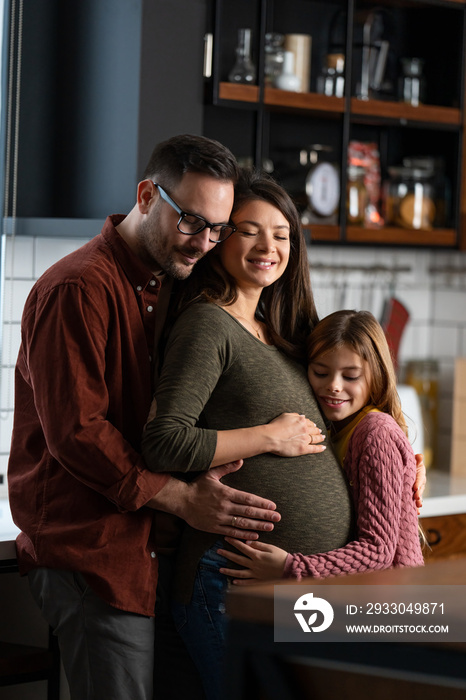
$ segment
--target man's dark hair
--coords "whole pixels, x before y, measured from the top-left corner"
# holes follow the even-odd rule
[[[155,180],[168,189],[174,188],[180,181],[184,174],[192,172],[205,174],[224,181],[232,181],[235,185],[239,176],[239,167],[235,158],[229,149],[217,141],[201,136],[186,134],[173,137],[157,145],[152,154],[143,175],[143,179]]]

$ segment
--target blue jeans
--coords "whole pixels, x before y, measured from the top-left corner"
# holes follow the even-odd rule
[[[219,572],[219,568],[230,563],[216,553],[217,549],[224,546],[223,540],[219,540],[210,549],[205,552],[198,565],[191,602],[186,606],[172,601],[172,611],[175,625],[182,638],[200,673],[207,700],[219,700],[222,695],[223,668],[225,652],[225,643],[228,620],[225,611],[225,596],[228,585],[228,578]]]

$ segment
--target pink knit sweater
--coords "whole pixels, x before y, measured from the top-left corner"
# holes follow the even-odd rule
[[[386,568],[423,565],[418,529],[417,514],[413,498],[413,485],[415,480],[416,468],[414,453],[405,435],[392,417],[385,413],[375,412],[366,415],[356,427],[350,441],[344,465],[354,500],[358,538],[339,549],[317,555],[288,554],[284,576],[299,579],[310,576],[320,578]]]

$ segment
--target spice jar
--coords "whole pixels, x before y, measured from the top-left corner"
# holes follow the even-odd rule
[[[427,468],[436,464],[436,447],[438,423],[438,375],[439,371],[438,362],[433,359],[424,359],[422,360],[413,360],[407,363],[406,372],[405,383],[414,387],[420,399],[423,424],[424,428],[424,462]]]
[[[349,224],[358,225],[364,224],[366,210],[368,203],[368,194],[365,182],[365,167],[354,165],[349,165],[347,172],[347,198],[346,202],[347,220]]]
[[[424,169],[401,167],[388,168],[390,178],[385,187],[385,223],[413,229],[431,229],[434,223],[436,211],[434,200],[434,189],[432,175]]]

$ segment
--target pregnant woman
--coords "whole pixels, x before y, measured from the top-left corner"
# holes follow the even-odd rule
[[[352,522],[350,499],[344,475],[331,450],[324,448],[309,426],[309,419],[324,430],[324,425],[306,376],[305,339],[317,318],[310,286],[306,248],[297,212],[287,193],[270,178],[247,172],[238,185],[232,218],[237,230],[200,263],[185,286],[181,309],[169,336],[162,371],[156,393],[157,415],[146,427],[143,448],[148,468],[191,473],[244,457],[243,468],[223,480],[244,491],[257,492],[276,503],[282,518],[271,534],[262,539],[289,551],[322,552],[343,546],[351,538]],[[217,556],[217,536],[186,527],[179,549],[174,595],[181,632],[202,674],[208,697],[218,697],[222,650],[223,602],[227,581],[217,570],[227,561]]]

